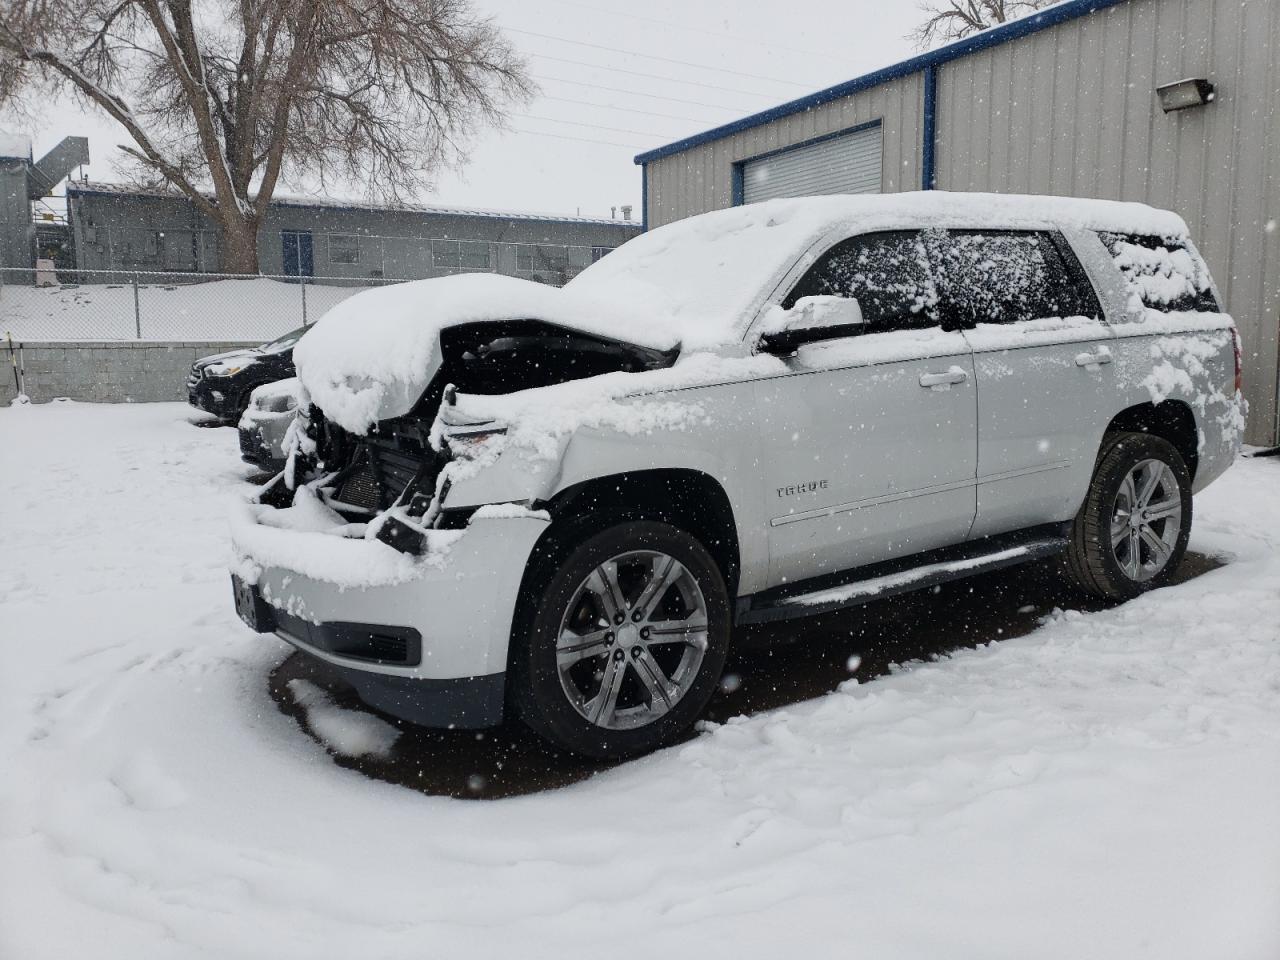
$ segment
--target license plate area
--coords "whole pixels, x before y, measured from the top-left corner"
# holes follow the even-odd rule
[[[249,584],[237,575],[231,574],[236,610],[241,620],[252,629],[259,633],[273,633],[276,628],[276,620],[273,609],[263,598],[255,585]]]

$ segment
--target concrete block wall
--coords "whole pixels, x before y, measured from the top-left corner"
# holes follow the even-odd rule
[[[259,342],[137,341],[42,341],[13,344],[23,350],[26,394],[35,402],[46,402],[58,397],[91,402],[138,402],[186,400],[186,378],[195,359],[247,346],[256,346]],[[4,368],[0,373],[0,405],[7,405],[16,392],[7,346],[0,340],[0,357]]]

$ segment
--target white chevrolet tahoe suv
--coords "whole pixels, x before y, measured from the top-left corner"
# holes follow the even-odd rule
[[[735,625],[832,611],[908,590],[1055,554],[1082,591],[1120,601],[1167,582],[1185,553],[1194,494],[1222,474],[1237,456],[1243,425],[1238,342],[1206,268],[1180,217],[1133,203],[938,193],[780,200],[707,214],[648,232],[588,268],[561,290],[492,274],[452,276],[360,293],[331,310],[297,346],[298,410],[284,472],[233,517],[235,602],[244,621],[337,668],[371,707],[422,725],[480,728],[514,715],[559,747],[593,758],[631,757],[682,735],[716,691]]]

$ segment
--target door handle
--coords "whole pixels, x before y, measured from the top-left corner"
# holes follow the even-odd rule
[[[1111,363],[1113,358],[1110,349],[1105,346],[1099,346],[1095,352],[1091,353],[1081,353],[1075,356],[1075,365],[1082,367],[1091,367],[1095,368],[1104,364]]]
[[[968,378],[968,372],[957,366],[953,366],[944,372],[930,372],[922,373],[919,378],[919,386],[936,390],[948,390],[951,385],[965,382]]]

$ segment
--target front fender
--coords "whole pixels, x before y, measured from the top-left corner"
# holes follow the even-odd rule
[[[672,391],[661,395],[661,404],[686,404],[697,413],[665,422],[658,418],[643,429],[601,425],[579,426],[555,443],[529,447],[509,441],[501,454],[491,464],[462,472],[451,484],[443,505],[444,509],[464,509],[499,502],[545,502],[571,487],[609,477],[655,470],[690,470],[715,479],[725,491],[734,515],[742,562],[742,589],[749,589],[756,575],[756,559],[768,556],[757,462],[759,454],[754,399],[749,382]]]

